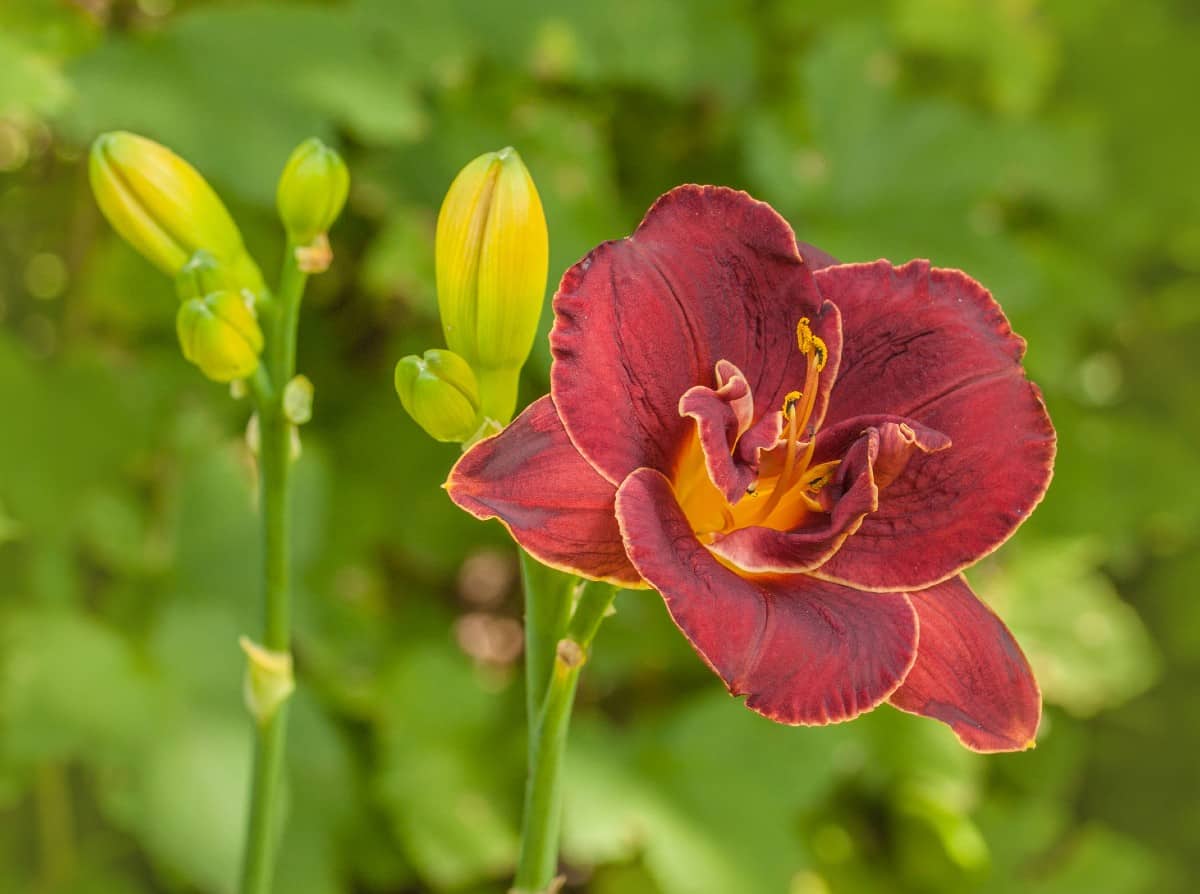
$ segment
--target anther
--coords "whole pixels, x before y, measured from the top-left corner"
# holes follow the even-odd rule
[[[823,370],[828,359],[828,353],[827,348],[824,342],[820,337],[811,336],[811,348],[813,355],[813,360],[816,371],[819,372]]]
[[[797,391],[791,391],[785,397],[783,409],[783,414],[790,419],[795,409],[796,404],[799,403],[803,396],[801,392]]]
[[[799,349],[802,355],[807,355],[812,348],[814,338],[810,324],[810,318],[806,317],[802,317],[797,324],[797,340]]]

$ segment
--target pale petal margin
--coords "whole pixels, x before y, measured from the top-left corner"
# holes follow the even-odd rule
[[[1025,347],[988,291],[960,271],[933,269],[923,260],[897,267],[881,262],[827,267],[815,275],[824,297],[838,305],[847,337],[825,424],[834,426],[848,417],[879,413],[904,417],[947,435],[954,445],[949,449],[915,456],[881,496],[878,510],[867,516],[854,535],[814,574],[826,580],[874,591],[922,589],[952,577],[1001,545],[1031,513],[1049,486],[1055,453],[1055,434],[1038,388],[1027,380],[1020,363]]]
[[[975,751],[994,752],[1023,750],[1033,747],[1041,715],[1041,694],[1026,658],[1004,623],[972,592],[962,575],[909,595],[920,620],[920,642],[916,662],[901,687],[889,698],[892,705],[905,711],[936,719],[949,725],[963,744]]]
[[[796,725],[817,725],[848,720],[879,705],[900,685],[916,660],[919,621],[905,593],[871,594],[797,575],[744,578],[722,564],[697,540],[676,501],[670,481],[653,469],[638,469],[619,488],[615,507],[629,556],[640,573],[662,595],[675,622],[733,695],[746,695],[746,706],[778,722]]]

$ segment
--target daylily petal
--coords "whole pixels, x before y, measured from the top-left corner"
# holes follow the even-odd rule
[[[903,710],[946,722],[969,749],[986,752],[1025,750],[1033,746],[1041,712],[1041,696],[1025,656],[1002,621],[977,598],[961,575],[928,589],[909,594],[920,620],[920,636],[917,660],[901,687],[891,695],[890,703]]]
[[[835,257],[812,245],[798,240],[797,245],[800,252],[806,263],[814,272],[840,263]]]
[[[799,503],[802,525],[787,530],[757,525],[738,529],[715,541],[709,549],[749,573],[798,573],[822,567],[844,546],[881,502],[880,493],[900,475],[913,455],[946,449],[950,443],[946,436],[913,422],[892,417],[854,417],[819,434],[814,450],[814,465],[821,465],[830,460],[841,460],[833,479],[818,493],[829,514],[808,514]],[[785,515],[790,510],[786,496],[774,515]]]
[[[678,415],[678,400],[691,386],[711,384],[714,365],[723,358],[741,369],[754,394],[759,415],[778,408],[786,394],[804,380],[804,360],[795,347],[795,326],[801,316],[817,317],[822,304],[811,273],[798,254],[790,227],[772,208],[738,191],[717,187],[681,186],[660,198],[631,237],[601,245],[566,273],[554,299],[552,393],[572,442],[600,473],[616,484],[637,467],[647,466],[667,472],[691,433],[692,421]],[[837,345],[829,344],[831,363]]]
[[[716,389],[701,385],[690,388],[679,401],[679,414],[694,419],[699,444],[709,478],[731,504],[736,502],[756,478],[760,452],[773,445],[779,436],[782,424],[780,412],[764,414],[758,424],[754,423],[754,402],[750,387],[740,370],[730,362],[721,359],[716,366]]]
[[[631,587],[642,581],[627,559],[614,515],[615,488],[601,476],[579,455],[567,437],[549,395],[534,402],[499,434],[478,443],[465,453],[452,470],[445,486],[453,502],[479,519],[499,518],[522,547],[543,564],[588,577]]]
[[[884,262],[828,267],[815,275],[824,296],[838,305],[847,337],[825,424],[864,414],[886,413],[917,421],[951,438],[951,449],[913,457],[851,539],[817,573],[821,578],[871,590],[920,589],[954,575],[1003,543],[1038,504],[1050,481],[1056,439],[1038,389],[1026,379],[1019,363],[1025,348],[988,292],[960,271],[931,269],[925,261],[915,261],[899,268]]]
[[[778,722],[811,725],[847,720],[878,705],[901,683],[916,657],[918,621],[906,595],[900,593],[870,594],[800,575],[745,579],[723,565],[697,540],[675,500],[670,481],[653,469],[638,469],[619,488],[615,509],[631,560],[647,581],[661,593],[675,622],[734,695],[747,695],[746,706]]]

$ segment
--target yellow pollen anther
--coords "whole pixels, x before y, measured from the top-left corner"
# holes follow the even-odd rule
[[[797,391],[791,391],[785,397],[783,411],[785,416],[790,417],[794,412],[796,404],[800,402],[803,396],[801,392]]]
[[[811,348],[813,355],[813,361],[816,371],[819,372],[823,370],[828,359],[828,351],[824,342],[820,337],[811,336]]]
[[[814,338],[810,324],[810,319],[806,317],[802,317],[797,324],[797,340],[799,349],[802,355],[807,355],[812,348]]]
[[[808,469],[803,480],[803,488],[812,493],[817,493],[832,480],[834,471],[840,465],[840,460],[832,460]]]
[[[813,333],[810,318],[802,316],[797,325],[797,342],[800,353],[805,356],[812,355],[812,363],[816,371],[820,372],[824,367],[828,359],[828,351],[825,342]]]

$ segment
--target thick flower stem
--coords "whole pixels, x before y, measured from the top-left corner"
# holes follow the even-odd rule
[[[274,317],[270,322],[266,360],[268,376],[257,376],[252,384],[258,407],[260,430],[260,498],[265,562],[264,625],[262,645],[273,652],[290,652],[290,480],[292,428],[282,408],[283,389],[294,374],[299,307],[307,277],[297,268],[293,245],[287,245]],[[270,894],[274,867],[274,849],[278,836],[279,791],[285,759],[286,731],[286,703],[277,708],[271,717],[258,725],[255,752],[250,811],[245,844],[241,894]]]
[[[565,631],[571,615],[573,592],[578,583],[577,577],[547,567],[521,550],[520,554],[522,577],[525,594],[525,656],[527,721],[530,731],[534,729],[544,698],[553,665],[556,646]],[[533,739],[531,735],[530,748],[532,753]]]
[[[540,708],[530,727],[529,771],[526,788],[521,847],[513,894],[542,894],[551,890],[557,868],[562,806],[562,767],[569,724],[577,683],[591,643],[616,594],[616,589],[604,584],[587,584],[580,592],[573,614],[555,645],[552,656],[538,656],[536,660],[549,662],[549,671]],[[534,657],[527,653],[527,666],[532,677]],[[543,641],[547,631],[538,631]],[[543,598],[545,594],[539,594],[533,599]]]

